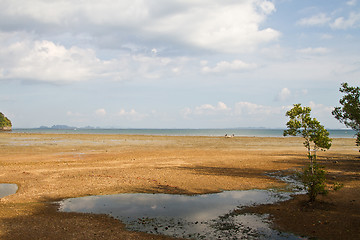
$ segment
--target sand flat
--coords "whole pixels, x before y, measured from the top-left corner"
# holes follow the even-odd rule
[[[19,188],[16,194],[1,199],[0,206],[0,236],[8,240],[13,236],[20,237],[26,230],[35,236],[47,238],[46,228],[55,228],[60,234],[74,234],[74,239],[86,237],[77,232],[77,228],[94,229],[93,223],[99,224],[99,218],[103,218],[98,230],[106,235],[111,230],[111,238],[116,239],[115,230],[108,227],[122,225],[117,221],[101,216],[96,217],[80,214],[57,213],[48,203],[60,199],[92,195],[100,195],[122,193],[165,193],[198,194],[228,190],[261,189],[281,186],[284,184],[264,174],[281,170],[298,169],[307,162],[306,151],[302,144],[302,139],[294,137],[281,138],[263,137],[238,137],[234,138],[187,136],[109,135],[93,134],[42,134],[0,133],[0,183],[17,183]],[[339,139],[333,139],[333,147],[328,151],[319,153],[319,160],[326,164],[330,173],[335,174],[340,180],[342,175],[352,175],[345,178],[348,188],[359,188],[358,154],[354,139]],[[119,234],[128,234],[130,238],[163,238],[158,236],[127,232],[122,228],[115,227]],[[70,230],[64,232],[46,222],[46,216],[54,218],[67,229],[69,222],[73,221]],[[33,218],[33,227],[23,228],[20,226]],[[43,232],[33,230],[43,226]],[[355,167],[348,168],[352,163]],[[17,226],[12,225],[18,222]]]

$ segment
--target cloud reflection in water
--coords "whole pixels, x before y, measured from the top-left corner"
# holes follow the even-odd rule
[[[236,209],[247,206],[269,203],[286,200],[290,198],[290,193],[261,190],[249,190],[247,191],[227,191],[215,194],[208,194],[191,196],[181,195],[159,194],[146,194],[142,193],[134,194],[124,194],[100,196],[90,196],[63,200],[60,204],[60,211],[67,212],[76,212],[89,213],[108,214],[124,222],[128,228],[132,230],[171,235],[177,237],[184,237],[214,239],[219,237],[224,238],[231,238],[245,237],[249,239],[269,238],[276,239],[300,239],[293,235],[280,233],[274,230],[270,229],[268,221],[262,216],[252,215],[248,214],[244,215],[236,215],[230,214]]]

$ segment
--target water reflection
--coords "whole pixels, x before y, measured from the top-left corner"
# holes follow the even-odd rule
[[[64,200],[60,204],[60,211],[69,212],[76,212],[108,214],[124,222],[130,230],[141,231],[164,234],[177,237],[201,239],[237,239],[241,238],[252,239],[300,239],[296,236],[278,232],[270,228],[265,216],[260,216],[247,214],[243,215],[236,215],[232,214],[233,210],[246,206],[269,203],[286,200],[290,198],[290,193],[261,190],[250,190],[248,191],[228,191],[215,194],[209,194],[192,196],[161,194],[123,194],[103,196],[91,196]]]
[[[19,187],[15,184],[0,184],[0,198],[2,198],[9,195],[14,194],[15,194],[18,188]]]

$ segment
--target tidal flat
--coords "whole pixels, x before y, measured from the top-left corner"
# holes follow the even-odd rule
[[[32,238],[53,239],[53,237],[77,239],[171,239],[171,237],[127,230],[122,222],[107,215],[57,212],[58,206],[54,202],[64,199],[96,195],[107,195],[123,193],[152,193],[189,195],[215,193],[224,191],[279,188],[284,187],[285,183],[267,174],[279,171],[291,173],[307,164],[306,150],[303,146],[301,138],[291,137],[236,137],[232,138],[193,136],[172,136],[89,134],[44,134],[0,133],[0,183],[13,183],[18,185],[17,193],[1,198],[0,204],[0,239],[17,239]],[[319,202],[311,206],[306,204],[306,196],[297,196],[289,201],[241,210],[261,214],[268,214],[273,221],[273,228],[303,236],[316,237],[323,239],[336,239],[340,238],[355,239],[360,237],[359,225],[360,221],[360,157],[353,138],[335,138],[331,150],[319,153],[319,160],[327,169],[329,183],[336,181],[343,183],[345,187],[338,192],[319,198]]]

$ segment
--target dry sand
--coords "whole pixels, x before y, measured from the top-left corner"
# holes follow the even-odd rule
[[[0,199],[0,239],[169,239],[167,237],[127,231],[122,223],[105,215],[98,215],[57,212],[53,202],[64,198],[121,193],[169,193],[192,194],[215,192],[224,190],[263,189],[280,186],[284,184],[264,175],[273,171],[299,169],[307,162],[306,151],[302,144],[302,138],[281,138],[239,137],[232,138],[216,137],[145,136],[126,135],[46,134],[0,133],[0,183],[16,183],[19,187],[18,193]],[[291,231],[297,234],[318,237],[326,239],[360,239],[360,158],[354,139],[334,139],[332,148],[326,152],[319,153],[319,161],[324,164],[329,172],[329,182],[338,181],[346,185],[341,191],[320,199],[319,203],[312,205],[306,204],[306,198],[301,196],[284,203],[244,210],[249,212],[270,213],[274,218],[275,227],[287,231]]]

